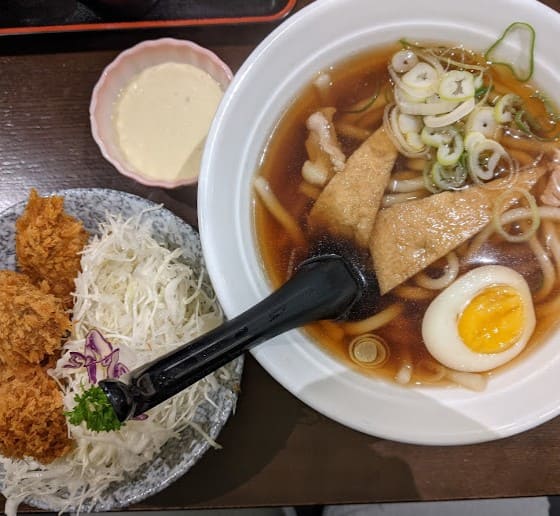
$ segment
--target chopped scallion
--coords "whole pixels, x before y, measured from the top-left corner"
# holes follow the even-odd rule
[[[488,86],[481,86],[475,90],[475,97],[478,98],[479,98],[483,96],[488,92],[490,91],[490,87]]]
[[[534,57],[536,33],[533,27],[529,24],[525,22],[514,22],[507,27],[504,32],[496,42],[491,45],[484,55],[487,60],[494,64],[504,65],[509,68],[517,79],[523,82],[527,81],[532,77],[534,69]],[[516,59],[511,59],[511,40],[517,37],[518,41],[516,50],[518,54]]]
[[[363,113],[369,110],[373,105],[376,101],[379,96],[379,89],[377,88],[375,92],[370,99],[368,99],[364,105],[360,107],[355,109],[344,110],[340,111],[343,113],[350,114],[358,114]]]

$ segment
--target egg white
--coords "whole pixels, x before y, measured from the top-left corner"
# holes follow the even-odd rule
[[[422,334],[427,349],[435,359],[448,368],[466,372],[484,372],[495,368],[511,360],[523,350],[534,330],[536,320],[530,291],[526,281],[519,273],[508,267],[496,265],[489,265],[474,269],[458,279],[437,296],[429,306],[425,313],[422,324]],[[458,331],[459,317],[472,299],[486,288],[500,284],[509,286],[518,292],[522,299],[524,317],[522,333],[517,342],[509,348],[501,352],[488,354],[472,351],[462,340]]]

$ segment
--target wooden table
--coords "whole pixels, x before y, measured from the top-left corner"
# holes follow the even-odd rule
[[[556,419],[526,433],[496,442],[458,447],[423,447],[382,440],[353,431],[325,418],[299,401],[273,380],[252,357],[248,355],[237,412],[218,437],[224,449],[208,452],[188,474],[164,491],[135,507],[147,509],[323,504],[337,503],[503,497],[560,494],[560,418]],[[165,36],[189,39],[212,49],[236,70],[251,51],[275,26],[267,24],[166,30],[40,35],[0,38],[0,210],[26,198],[30,187],[36,187],[43,193],[62,188],[85,187],[105,187],[128,191],[164,204],[192,224],[196,224],[196,188],[186,188],[170,191],[144,187],[118,174],[101,156],[90,134],[88,108],[91,91],[103,68],[122,50],[142,40]],[[548,4],[560,11],[560,0],[548,0]],[[299,0],[298,9],[311,1]]]

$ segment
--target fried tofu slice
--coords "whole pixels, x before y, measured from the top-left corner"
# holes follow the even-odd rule
[[[0,454],[6,457],[18,459],[30,457],[42,463],[47,464],[69,452],[72,447],[72,442],[68,437],[68,431],[64,411],[62,395],[55,381],[39,366],[27,365],[15,368],[0,366]]]
[[[50,293],[61,299],[67,308],[72,307],[72,299],[71,294],[74,289],[74,280],[80,270],[80,253],[87,242],[88,235],[81,222],[65,213],[63,208],[64,198],[59,196],[41,198],[36,191],[32,188],[24,214],[16,221],[16,252],[18,268],[29,277],[34,284],[38,285],[45,281],[48,286]]]
[[[64,335],[70,330],[71,324],[69,316],[65,311],[61,300],[33,285],[27,276],[13,271],[3,270],[0,274],[0,363],[15,365],[31,363],[37,364],[56,356],[61,348]]]
[[[369,242],[369,247],[381,293],[384,294],[444,256],[483,229],[491,220],[495,201],[509,184],[506,180],[498,179],[485,186],[473,186],[462,191],[444,192],[418,200],[397,204],[382,210],[378,213]],[[518,174],[511,186],[530,190],[545,172],[545,168],[535,168]]]
[[[362,248],[367,248],[370,235],[385,190],[388,184],[391,172],[397,157],[397,151],[384,129],[380,128],[375,132],[349,157],[343,170],[335,175],[321,193],[310,212],[308,223],[313,232],[325,232],[332,236],[352,241]]]

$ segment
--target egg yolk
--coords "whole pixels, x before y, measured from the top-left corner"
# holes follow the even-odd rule
[[[520,294],[510,286],[504,285],[497,285],[485,289],[472,299],[459,317],[458,326],[459,335],[465,344],[473,351],[480,353],[498,353],[504,351],[514,345],[519,339],[523,331],[524,311],[523,301]]]

